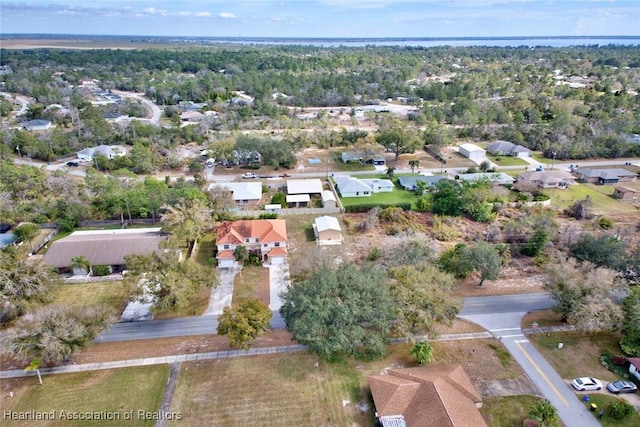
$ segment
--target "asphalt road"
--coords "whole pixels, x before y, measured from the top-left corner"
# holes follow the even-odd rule
[[[173,319],[119,323],[115,324],[98,338],[95,342],[106,342],[149,339],[191,335],[215,334],[217,327],[217,316],[201,316]],[[545,294],[522,294],[518,295],[477,297],[466,298],[460,315],[486,315],[497,318],[496,313],[507,313],[515,309],[523,312],[551,308],[552,300]],[[274,311],[270,326],[274,329],[281,329],[285,327],[284,321],[278,311]]]
[[[494,296],[466,298],[459,317],[482,326],[486,329],[503,344],[545,398],[549,400],[557,410],[560,418],[566,426],[595,427],[600,426],[597,420],[588,411],[576,396],[572,389],[544,358],[529,341],[521,329],[521,321],[525,313],[533,310],[551,308],[553,302],[547,294],[531,294],[527,295],[516,295]],[[584,372],[585,377],[590,372]]]

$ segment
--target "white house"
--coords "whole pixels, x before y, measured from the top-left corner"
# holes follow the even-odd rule
[[[629,372],[636,378],[640,381],[640,358],[630,358],[628,359],[630,363]]]
[[[463,156],[468,158],[472,160],[480,160],[486,158],[486,152],[481,148],[473,144],[469,143],[463,143],[458,146],[458,152]]]
[[[41,131],[48,130],[52,125],[51,121],[47,120],[37,119],[35,120],[31,120],[23,123],[22,125],[23,129],[30,131]]]
[[[336,177],[335,180],[337,189],[340,193],[342,197],[370,197],[373,193],[373,189],[368,185],[360,180],[356,178],[350,177]]]
[[[317,244],[322,246],[327,245],[339,245],[343,243],[343,238],[339,222],[337,218],[330,216],[322,216],[315,219],[313,226],[314,233],[316,237]]]
[[[242,207],[257,206],[260,202],[262,198],[262,183],[258,181],[259,182],[250,181],[252,182],[233,182],[218,184],[214,183],[209,185],[208,190],[211,190],[215,188],[224,188],[232,193],[232,199],[238,207]]]
[[[374,193],[385,192],[392,192],[394,188],[394,184],[390,180],[384,179],[361,179],[361,181],[370,187]]]
[[[118,156],[122,156],[126,155],[126,151],[125,147],[115,145],[111,146],[105,145],[98,145],[100,146],[86,148],[76,153],[79,160],[84,161],[92,161],[96,155],[103,155],[109,159],[113,159]]]

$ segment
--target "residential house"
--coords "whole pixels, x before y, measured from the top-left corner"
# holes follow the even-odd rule
[[[413,191],[417,190],[417,182],[424,182],[427,189],[434,187],[438,181],[450,179],[446,176],[438,175],[433,176],[413,175],[411,176],[403,176],[398,178],[398,182],[400,186],[404,189],[409,191]]]
[[[40,119],[31,120],[23,123],[22,128],[28,131],[42,131],[50,129],[52,126],[52,122],[48,120]]]
[[[250,181],[252,182],[234,182],[215,184],[210,184],[208,188],[210,190],[214,188],[224,188],[232,193],[232,198],[238,208],[256,207],[260,204],[262,197],[262,182]]]
[[[486,180],[490,181],[493,185],[509,185],[514,183],[515,179],[507,174],[501,173],[472,173],[468,174],[461,174],[456,176],[463,181],[475,181]]]
[[[162,252],[161,244],[167,237],[166,233],[161,232],[161,228],[142,228],[115,230],[100,230],[76,231],[69,235],[52,243],[44,256],[44,262],[49,265],[58,269],[60,273],[70,272],[73,258],[84,256],[93,265],[104,265],[109,266],[112,272],[120,272],[124,270],[126,265],[126,257],[132,255],[148,255]]]
[[[461,366],[450,366],[426,366],[398,369],[389,369],[386,374],[372,375],[368,379],[376,410],[376,416],[383,427],[427,427],[438,426],[461,427],[483,427],[487,426],[478,409],[482,404],[482,399]]]
[[[629,371],[636,379],[640,381],[640,357],[635,357],[637,358],[628,358],[629,362],[630,362]]]
[[[486,158],[486,151],[479,147],[473,144],[469,143],[463,143],[458,146],[458,152],[463,156],[472,160],[482,160]]]
[[[367,163],[379,166],[385,166],[386,160],[384,154],[374,149],[368,150],[361,150],[351,149],[351,150],[342,152],[341,158],[344,163],[354,162]]]
[[[201,121],[204,117],[205,116],[201,113],[197,111],[186,111],[180,114],[180,118],[183,123],[197,123]]]
[[[322,246],[329,245],[339,245],[343,243],[343,238],[340,225],[338,220],[336,217],[328,216],[322,216],[315,219],[313,226],[314,233],[318,245]]]
[[[544,189],[555,188],[566,189],[568,185],[575,184],[576,178],[569,172],[557,170],[559,171],[533,171],[519,174],[517,178],[517,183],[527,184],[531,184]]]
[[[388,192],[392,192],[395,187],[392,181],[387,179],[361,179],[362,182],[367,185],[372,189],[373,193]]]
[[[530,157],[530,150],[520,145],[515,144],[511,142],[499,140],[487,145],[486,152],[493,155],[501,156],[524,157]]]
[[[84,161],[91,161],[98,155],[102,155],[110,159],[114,159],[115,157],[122,156],[126,155],[126,151],[125,147],[115,145],[111,146],[107,145],[98,145],[100,146],[86,148],[76,153],[79,160]]]
[[[127,114],[120,113],[114,112],[109,112],[104,115],[104,117],[107,122],[116,123],[128,121],[129,117]]]
[[[640,189],[627,185],[616,185],[614,188],[614,197],[626,201],[631,201],[640,199]]]
[[[352,177],[336,177],[335,180],[336,184],[336,188],[342,197],[370,197],[373,193],[373,189],[368,185],[356,178]]]
[[[263,262],[273,265],[285,263],[287,253],[287,233],[285,220],[275,219],[261,219],[259,220],[244,220],[224,222],[218,228],[216,241],[218,266],[222,268],[234,267],[235,262],[234,251],[239,246],[244,246],[248,252],[260,256]]]
[[[603,168],[599,169],[583,168],[574,168],[573,173],[578,179],[580,181],[586,183],[593,183],[602,185],[607,184],[616,184],[619,182],[627,182],[634,181],[637,176],[636,173],[623,168]]]

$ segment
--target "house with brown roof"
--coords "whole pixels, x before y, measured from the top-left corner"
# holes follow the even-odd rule
[[[44,256],[44,262],[53,267],[57,268],[60,273],[66,273],[71,271],[72,259],[78,257],[85,257],[93,265],[104,265],[109,266],[111,272],[122,272],[126,266],[126,257],[130,255],[148,255],[152,253],[159,253],[163,251],[161,244],[167,237],[166,233],[161,232],[161,227],[149,228],[114,230],[98,230],[76,231],[67,236],[52,243]]]
[[[488,426],[478,410],[483,400],[460,365],[443,365],[441,366],[424,366],[400,369],[389,369],[386,374],[369,376],[369,383],[376,410],[376,415],[383,427],[429,427],[433,426],[446,427],[479,427]]]
[[[569,172],[557,170],[559,171],[533,171],[519,174],[516,181],[520,184],[531,184],[544,189],[555,188],[566,189],[568,185],[575,184],[576,178]]]
[[[237,246],[244,246],[248,252],[260,256],[263,262],[273,265],[285,263],[287,253],[287,233],[285,220],[273,219],[261,219],[257,220],[243,220],[224,222],[218,227],[216,244],[218,252],[216,258],[218,262],[218,267],[225,268],[233,267],[235,261],[234,252]]]
[[[637,358],[628,358],[629,362],[630,362],[629,371],[635,378],[640,381],[640,357],[635,357]]]

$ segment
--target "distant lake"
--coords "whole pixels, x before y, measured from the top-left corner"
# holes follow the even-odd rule
[[[495,38],[362,38],[328,39],[302,38],[210,38],[204,37],[199,40],[203,42],[267,45],[304,45],[330,47],[395,46],[420,47],[436,47],[445,46],[462,47],[473,46],[496,47],[554,47],[619,45],[624,46],[640,46],[640,36],[630,36],[628,37],[552,37],[546,38],[540,37],[526,38],[513,37]]]

